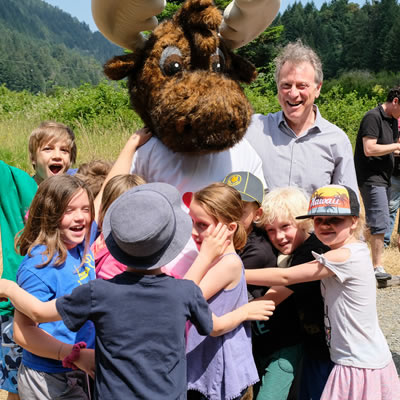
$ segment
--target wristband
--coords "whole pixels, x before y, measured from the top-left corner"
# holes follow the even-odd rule
[[[71,353],[63,359],[62,363],[63,367],[67,368],[71,368],[71,369],[75,370],[79,369],[75,366],[74,362],[79,359],[80,354],[80,350],[86,348],[86,343],[82,341],[77,343],[73,345]]]

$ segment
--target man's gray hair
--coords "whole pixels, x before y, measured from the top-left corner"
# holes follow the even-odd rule
[[[275,74],[275,80],[278,85],[280,71],[285,62],[290,62],[294,64],[298,64],[304,62],[309,62],[313,67],[315,71],[315,82],[317,85],[323,82],[323,78],[322,64],[319,57],[311,47],[304,45],[300,39],[296,40],[298,41],[288,43],[281,51],[278,56],[274,59],[275,67],[276,67]]]

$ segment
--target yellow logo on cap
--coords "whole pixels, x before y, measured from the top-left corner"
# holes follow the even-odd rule
[[[232,175],[227,182],[228,185],[231,186],[236,186],[240,184],[242,179],[243,178],[239,175]]]

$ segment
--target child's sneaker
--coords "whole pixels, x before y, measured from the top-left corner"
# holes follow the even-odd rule
[[[392,279],[392,276],[388,273],[385,270],[383,266],[377,266],[375,269],[375,276],[377,280],[388,280]]]

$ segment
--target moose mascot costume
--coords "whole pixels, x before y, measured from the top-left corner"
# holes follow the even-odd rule
[[[131,171],[139,174],[148,182],[166,182],[173,185],[182,193],[195,191],[217,181],[222,181],[226,175],[234,171],[249,171],[264,181],[260,157],[243,137],[250,122],[252,109],[239,83],[249,83],[256,78],[256,71],[253,65],[232,51],[257,37],[272,21],[279,9],[279,0],[233,0],[225,10],[223,16],[210,0],[187,0],[171,19],[158,24],[155,16],[164,10],[165,0],[92,0],[92,10],[95,22],[106,38],[133,53],[114,57],[105,64],[104,72],[112,80],[128,79],[128,88],[132,106],[153,134],[152,138],[136,152]],[[177,275],[183,275],[193,260],[196,252],[194,244],[171,268]],[[143,36],[142,31],[153,31],[148,37]]]

